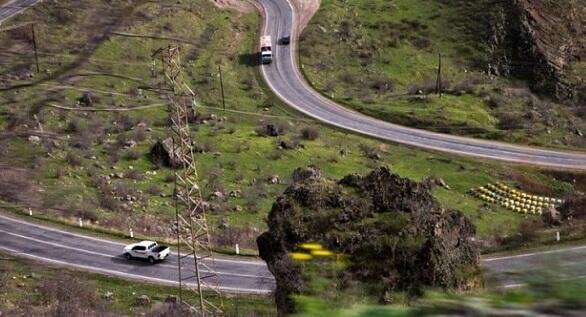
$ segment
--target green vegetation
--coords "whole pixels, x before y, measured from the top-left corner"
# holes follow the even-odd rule
[[[468,189],[499,180],[523,187],[526,191],[563,197],[573,190],[572,177],[560,178],[536,169],[416,150],[408,147],[388,144],[321,125],[287,108],[266,89],[251,58],[256,43],[259,18],[256,13],[217,8],[207,0],[179,1],[168,4],[128,0],[113,4],[108,1],[45,1],[5,23],[5,27],[35,20],[42,72],[35,75],[29,32],[21,29],[0,34],[0,42],[6,62],[0,65],[0,173],[0,199],[26,208],[30,207],[47,218],[75,221],[80,216],[93,226],[125,232],[131,227],[138,234],[165,238],[174,212],[171,199],[173,171],[152,162],[149,152],[153,144],[167,135],[166,97],[156,88],[162,86],[161,63],[156,59],[153,76],[151,55],[159,48],[178,41],[182,43],[183,64],[190,85],[197,93],[198,115],[194,122],[193,136],[200,151],[196,158],[204,197],[210,202],[209,215],[216,244],[229,247],[238,242],[242,248],[256,249],[255,237],[266,228],[265,218],[274,200],[284,189],[294,168],[313,164],[319,166],[328,177],[337,178],[353,173],[364,173],[378,165],[388,165],[401,176],[420,180],[428,176],[443,178],[452,190],[437,188],[435,194],[445,206],[460,209],[476,223],[481,238],[515,233],[526,217],[492,206],[486,206],[465,194]],[[227,111],[222,110],[217,64],[223,68]],[[467,115],[475,125],[483,125],[492,116],[485,111]],[[263,136],[269,124],[281,131],[279,137]],[[135,111],[84,111],[94,108],[123,110],[143,106]],[[449,96],[438,103],[456,100],[465,109],[464,99]],[[57,107],[74,107],[74,112]],[[30,139],[31,134],[40,136],[39,140]],[[42,125],[41,133],[34,115]],[[325,1],[324,9],[333,3]]]
[[[369,115],[400,124],[441,132],[543,146],[583,148],[583,139],[576,130],[586,130],[586,122],[578,118],[575,109],[543,100],[533,95],[522,83],[487,75],[490,58],[485,43],[479,43],[480,34],[489,35],[488,25],[490,0],[464,1],[361,0],[357,1],[324,0],[318,12],[301,36],[300,63],[307,79],[321,93],[347,106]],[[439,53],[442,57],[442,72],[444,96],[440,99],[435,93]]]
[[[518,288],[499,290],[478,289],[464,292],[451,292],[428,290],[423,297],[417,298],[410,297],[401,292],[389,292],[384,294],[383,303],[365,294],[364,286],[353,283],[341,283],[336,277],[336,273],[343,265],[339,262],[325,262],[321,260],[318,264],[309,262],[303,264],[304,280],[311,282],[311,289],[295,297],[298,312],[295,316],[302,317],[321,316],[325,315],[339,317],[387,317],[436,316],[511,316],[522,315],[533,316],[546,311],[553,316],[563,316],[573,313],[580,315],[586,308],[586,282],[582,279],[570,279],[564,273],[565,269],[560,267],[549,272],[540,271],[528,273],[525,277],[526,285]],[[344,284],[344,288],[337,287]]]
[[[0,312],[9,315],[26,315],[61,316],[65,313],[69,316],[94,316],[119,315],[135,316],[143,314],[159,316],[170,309],[169,304],[164,304],[169,296],[177,296],[178,288],[142,283],[130,283],[126,280],[104,276],[99,274],[83,273],[53,268],[45,268],[35,263],[0,254],[0,280],[2,287],[0,294]],[[241,296],[235,297],[227,296],[223,302],[226,316],[273,316],[275,312],[270,297]],[[137,298],[143,295],[149,296],[150,303],[143,305],[137,305]]]

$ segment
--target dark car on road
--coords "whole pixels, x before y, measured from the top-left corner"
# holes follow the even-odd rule
[[[290,44],[290,40],[291,40],[290,36],[284,36],[286,37],[282,37],[279,42],[280,42],[281,45],[288,45]]]

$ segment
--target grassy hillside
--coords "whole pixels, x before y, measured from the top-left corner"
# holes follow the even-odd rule
[[[490,30],[487,21],[491,18],[492,0],[461,1],[457,0],[436,0],[430,1],[392,0],[356,1],[324,0],[320,9],[301,36],[300,59],[303,70],[310,83],[324,95],[363,113],[393,122],[434,131],[543,146],[583,148],[585,140],[577,132],[586,130],[586,124],[578,109],[557,104],[533,95],[524,83],[488,75],[491,61],[488,47]],[[444,94],[441,99],[435,93],[440,53],[442,57],[442,83]],[[511,61],[517,65],[523,61]]]
[[[43,2],[6,23],[5,27],[34,20],[40,55],[41,74],[35,74],[30,31],[20,29],[0,34],[1,55],[0,78],[0,197],[4,205],[23,210],[29,208],[46,217],[74,222],[79,216],[95,226],[127,232],[129,227],[144,235],[167,237],[174,210],[172,204],[173,170],[153,164],[149,154],[150,148],[167,134],[166,96],[155,88],[163,81],[160,62],[152,63],[151,54],[161,47],[178,42],[182,45],[183,64],[190,86],[197,92],[198,116],[194,123],[193,136],[201,153],[196,154],[202,191],[210,204],[209,215],[217,245],[231,246],[238,242],[242,248],[256,248],[255,237],[266,227],[265,218],[274,200],[284,190],[295,167],[317,164],[329,177],[338,178],[351,173],[363,173],[375,166],[388,165],[398,174],[418,180],[431,176],[443,178],[452,190],[437,188],[434,194],[448,207],[460,209],[472,218],[482,238],[517,232],[519,224],[532,218],[483,204],[465,194],[468,189],[501,180],[531,192],[563,197],[574,189],[573,175],[554,176],[543,171],[494,162],[486,162],[423,151],[385,143],[323,126],[288,109],[267,90],[259,79],[257,68],[250,66],[260,20],[257,13],[218,9],[206,0],[184,0],[166,4],[143,1],[62,1]],[[226,96],[226,112],[221,109],[218,64],[222,67]],[[269,123],[280,131],[277,137],[265,136]],[[484,125],[483,116],[490,119],[490,114],[484,114],[476,120]],[[326,0],[324,8],[335,4]],[[426,56],[431,64],[433,53]],[[106,111],[87,111],[96,108]]]

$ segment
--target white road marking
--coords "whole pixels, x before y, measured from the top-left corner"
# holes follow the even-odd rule
[[[89,271],[111,274],[112,275],[138,280],[155,282],[161,284],[177,285],[179,282],[174,281],[151,277],[135,274],[127,273],[111,270],[66,262],[47,258],[23,252],[15,250],[2,246],[0,248],[11,253],[43,261],[66,266],[80,268]],[[219,288],[223,291],[235,293],[257,294],[264,295],[272,293],[270,290],[254,289],[242,288],[226,287],[220,286]],[[193,283],[189,283],[190,285],[194,285]]]
[[[575,247],[567,248],[552,250],[544,251],[529,253],[507,256],[488,258],[481,260],[484,262],[490,262],[504,260],[517,258],[521,258],[535,256],[548,254],[565,252],[569,251],[573,251],[586,249],[586,246],[579,246]]]
[[[119,242],[83,235],[79,234],[65,231],[58,229],[44,226],[20,220],[0,214],[0,218],[4,219],[21,224],[38,228],[49,231],[58,232],[62,234],[68,235],[76,237],[105,243],[122,247],[126,245]],[[266,266],[265,262],[259,261],[249,261],[235,260],[220,258],[215,258],[214,261],[219,262],[241,264],[253,265]],[[175,252],[171,252],[170,254],[177,256]]]
[[[98,256],[109,258],[118,258],[118,255],[107,254],[76,248],[63,245],[46,241],[41,240],[34,238],[25,236],[0,229],[0,232],[20,238],[27,240],[33,241],[39,243],[53,246],[59,248],[73,250],[77,252],[85,253]],[[242,274],[226,272],[216,271],[216,273],[220,275],[241,277],[250,278],[268,279],[272,279],[272,277],[268,277],[255,275]],[[169,268],[176,269],[178,266],[167,264],[158,264],[157,266],[167,267]],[[210,273],[209,271],[201,269],[201,271],[206,273]]]

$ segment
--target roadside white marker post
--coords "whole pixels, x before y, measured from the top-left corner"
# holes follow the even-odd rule
[[[32,209],[30,208],[28,208],[29,216],[32,216]]]
[[[558,230],[556,233],[556,241],[559,242],[560,240],[560,233]]]
[[[82,218],[80,218],[78,219],[79,225],[79,227],[83,227],[83,222]]]
[[[132,228],[129,229],[129,234],[130,238],[134,238],[134,236]]]
[[[239,244],[236,244],[235,247],[235,251],[236,255],[239,255],[240,251],[239,248]]]

